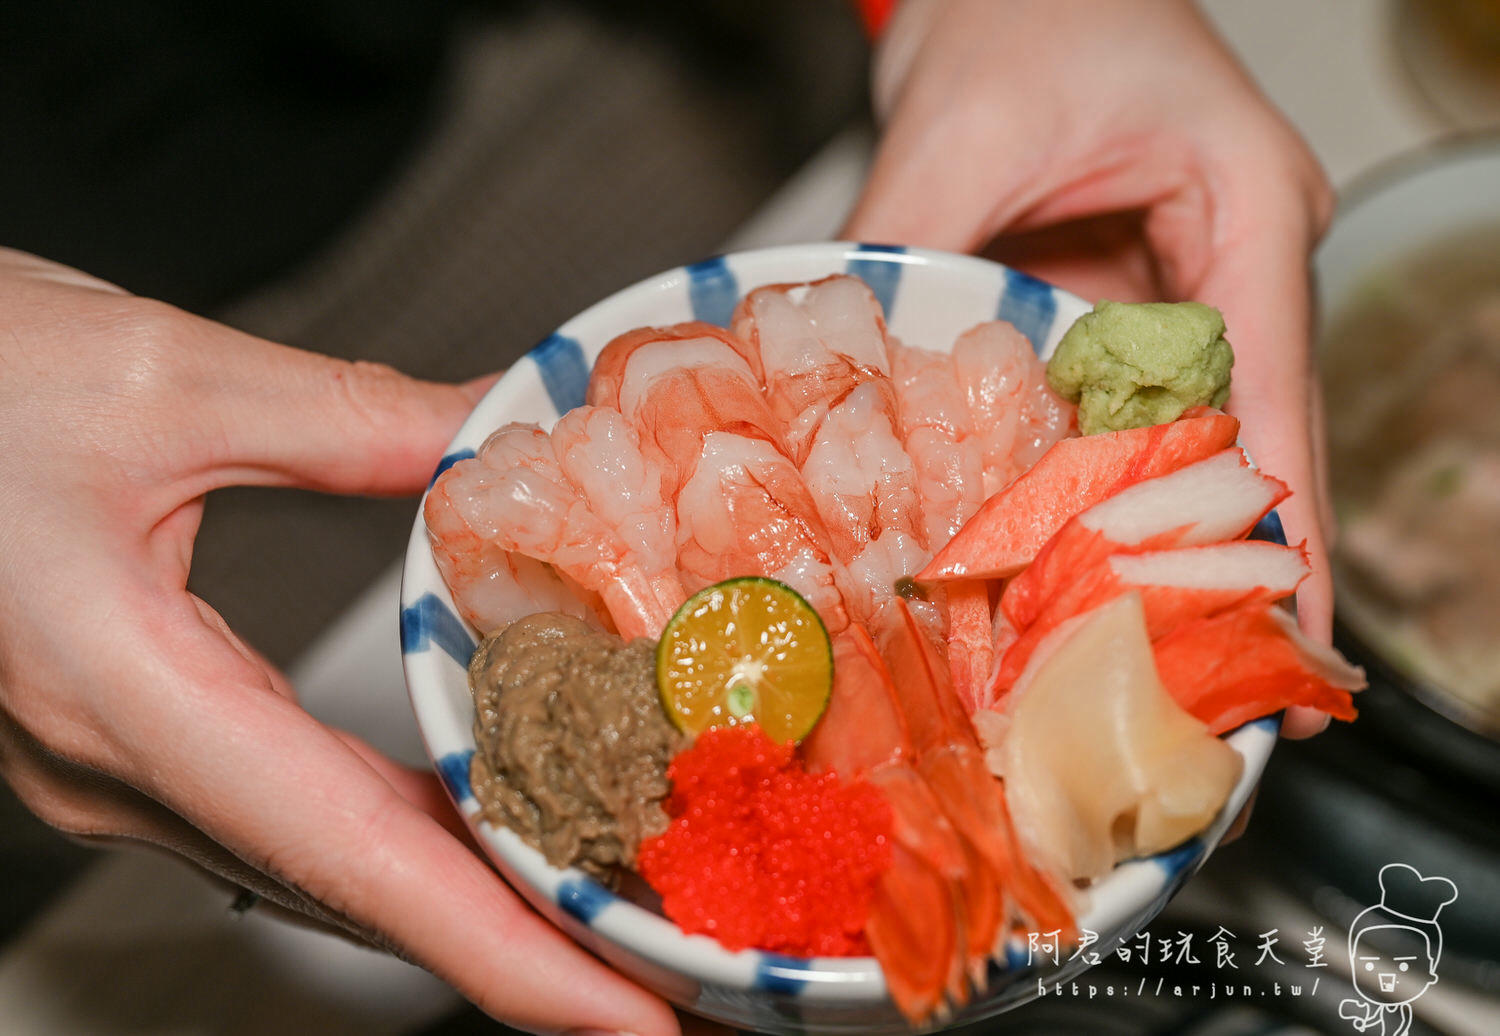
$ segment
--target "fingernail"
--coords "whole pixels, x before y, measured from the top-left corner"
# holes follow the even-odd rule
[[[1327,714],[1308,708],[1293,706],[1287,710],[1283,719],[1283,735],[1299,739],[1312,737],[1322,733],[1329,727],[1332,718]],[[1287,735],[1287,727],[1296,727],[1300,725],[1297,721],[1308,722],[1305,718],[1312,713],[1312,725],[1302,730],[1295,730]]]

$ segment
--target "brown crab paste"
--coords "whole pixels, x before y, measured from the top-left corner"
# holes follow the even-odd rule
[[[601,880],[613,881],[618,867],[633,867],[641,840],[664,832],[669,822],[661,804],[671,788],[665,770],[683,741],[658,704],[653,642],[641,638],[629,644],[564,613],[540,613],[517,621],[482,642],[470,662],[469,679],[476,707],[476,752],[471,765],[471,782],[486,819],[512,829],[556,866],[576,866]]]

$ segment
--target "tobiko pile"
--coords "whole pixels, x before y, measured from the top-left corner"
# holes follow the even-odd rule
[[[550,428],[508,424],[434,483],[424,511],[437,563],[463,616],[489,640],[470,676],[478,702],[474,783],[489,820],[514,826],[557,865],[615,860],[643,875],[674,922],[725,944],[803,955],[874,954],[896,1003],[914,1023],[965,1001],[1017,931],[1073,931],[1074,892],[1128,857],[1163,851],[1204,830],[1220,812],[1241,773],[1242,758],[1216,734],[1296,704],[1348,719],[1363,675],[1330,649],[1306,640],[1281,605],[1309,573],[1303,549],[1245,538],[1288,491],[1237,448],[1238,421],[1222,412],[1232,357],[1218,313],[1199,305],[1101,306],[1073,325],[1046,369],[1025,337],[1001,320],[975,326],[942,353],[895,340],[869,287],[844,275],[755,289],[740,302],[729,329],[698,323],[626,331],[597,357],[586,399]],[[535,617],[509,655],[492,638],[525,616]],[[654,641],[655,673],[641,652],[639,637]]]
[[[792,744],[776,745],[754,724],[709,729],[673,761],[668,772],[673,788],[666,807],[672,821],[666,833],[643,844],[636,867],[662,898],[665,912],[686,931],[712,935],[730,949],[756,948],[803,956],[849,956],[869,953],[864,928],[877,879],[890,863],[891,810],[879,792],[866,782],[843,783],[835,774],[808,775],[796,759]]]

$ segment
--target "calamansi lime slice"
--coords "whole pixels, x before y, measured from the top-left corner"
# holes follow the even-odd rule
[[[710,727],[757,723],[776,742],[796,741],[808,734],[823,712],[831,690],[833,666],[830,640],[821,619],[809,603],[787,585],[765,577],[740,577],[702,589],[683,604],[666,625],[657,650],[657,679],[663,707],[677,728],[694,735]]]

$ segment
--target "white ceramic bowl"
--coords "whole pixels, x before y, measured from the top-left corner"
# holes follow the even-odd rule
[[[729,952],[707,936],[686,935],[658,913],[612,893],[577,870],[556,870],[511,832],[482,821],[468,781],[474,712],[465,666],[477,640],[458,616],[433,560],[419,513],[408,547],[402,585],[401,636],[406,678],[422,737],[453,801],[500,872],[536,909],[614,967],[684,1008],[735,1026],[769,1032],[905,1032],[907,1027],[887,998],[881,970],[872,958],[801,959],[754,951]],[[490,431],[508,421],[534,421],[547,428],[563,412],[582,403],[591,363],[609,339],[634,327],[699,319],[725,325],[740,294],[760,284],[813,279],[842,271],[860,275],[882,301],[891,333],[910,344],[947,350],[959,333],[978,322],[1001,317],[1017,325],[1045,357],[1088,303],[1039,281],[986,260],[932,251],[845,243],[821,243],[741,252],[670,270],[614,294],[568,321],[507,373],[472,412],[439,469],[473,453]],[[1204,834],[1163,855],[1125,862],[1081,896],[1080,926],[1099,938],[1090,951],[1102,955],[1145,925],[1198,868],[1248,798],[1276,741],[1276,719],[1250,723],[1226,737],[1244,759],[1244,772],[1222,813]],[[1035,997],[1039,978],[1063,982],[1089,966],[1084,956],[1058,964],[1030,959],[1026,940],[1014,940],[1005,966],[994,965],[987,991],[956,1016],[955,1023],[983,1018]],[[1273,514],[1268,534],[1280,535]]]
[[[1484,226],[1500,224],[1500,133],[1462,138],[1412,152],[1373,168],[1344,192],[1336,218],[1315,257],[1319,308],[1325,316],[1335,315],[1366,281],[1429,244]]]

